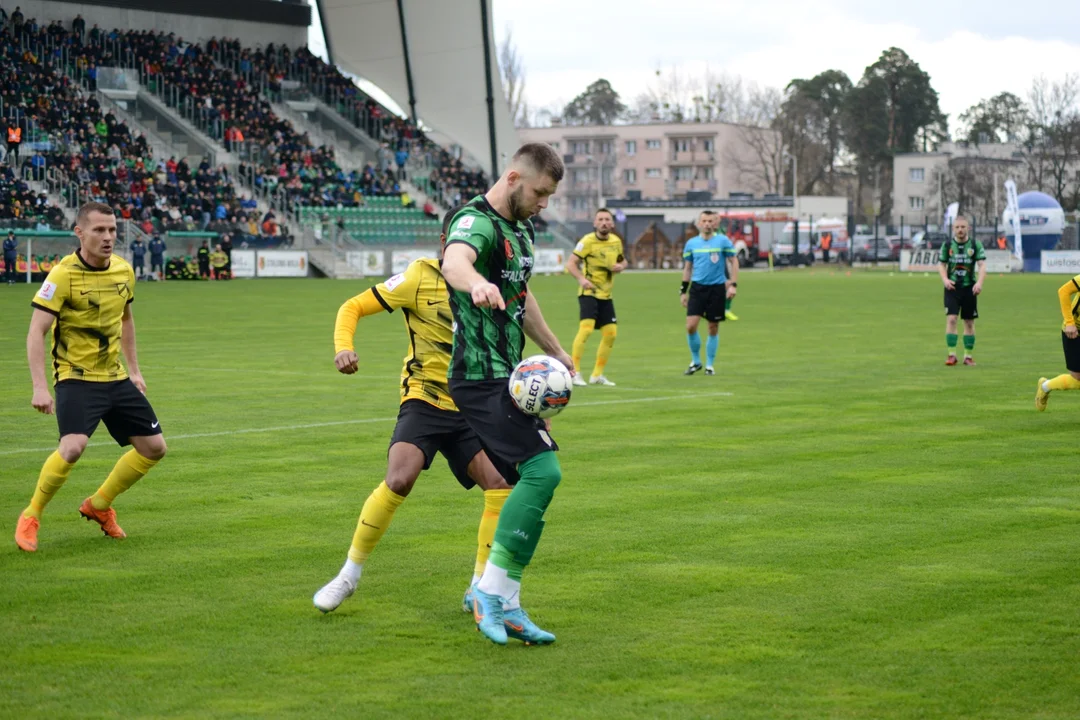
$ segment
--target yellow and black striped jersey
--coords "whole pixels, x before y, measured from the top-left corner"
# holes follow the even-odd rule
[[[611,232],[603,241],[592,232],[581,238],[574,249],[573,254],[582,260],[582,274],[594,285],[595,289],[579,288],[579,295],[593,296],[599,299],[610,299],[614,281],[614,274],[611,269],[617,263],[624,259],[622,239]]]
[[[121,257],[113,255],[107,268],[95,268],[87,264],[77,251],[65,257],[51,269],[32,301],[32,306],[50,313],[55,317],[52,329],[52,361],[55,381],[80,380],[95,382],[110,382],[127,378],[128,374],[120,360],[122,321],[126,306],[134,300],[135,275],[131,265]]]
[[[422,258],[412,262],[404,272],[376,285],[372,290],[381,305],[389,312],[401,308],[409,335],[409,349],[404,361],[401,377],[401,390],[402,402],[409,399],[420,399],[442,409],[458,410],[450,397],[447,378],[453,343],[453,320],[447,288],[436,259]]]

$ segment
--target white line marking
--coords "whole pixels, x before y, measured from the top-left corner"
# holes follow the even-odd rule
[[[384,417],[368,418],[256,428],[247,428],[234,430],[172,435],[167,436],[168,441],[178,440],[276,432],[396,421],[398,415]],[[735,395],[730,392],[709,392],[677,395],[619,399],[596,401],[589,401],[573,404],[577,408],[637,403],[656,402],[713,397],[729,397]],[[50,451],[55,449],[55,446],[0,451],[0,456]],[[90,442],[87,447],[111,445],[111,442]]]

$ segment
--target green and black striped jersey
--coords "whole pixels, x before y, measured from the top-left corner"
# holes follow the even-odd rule
[[[534,231],[531,222],[519,222],[508,220],[495,211],[483,196],[478,196],[464,206],[454,217],[449,228],[446,244],[465,243],[478,254],[474,266],[477,272],[499,288],[507,309],[479,308],[473,304],[470,293],[449,288],[450,302],[454,318],[453,349],[449,373],[450,379],[477,380],[508,378],[521,357],[525,342],[524,324],[527,284],[532,272]]]

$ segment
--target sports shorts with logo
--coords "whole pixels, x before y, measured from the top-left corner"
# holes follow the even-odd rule
[[[109,382],[92,382],[80,380],[62,380],[55,385],[56,412],[60,435],[77,434],[92,436],[100,422],[104,423],[110,434],[120,446],[128,446],[132,436],[151,436],[161,434],[162,430],[152,407],[144,394],[128,379]]]
[[[449,384],[452,399],[476,434],[490,459],[509,485],[515,483],[519,478],[516,465],[544,452],[558,450],[558,445],[548,432],[542,419],[525,414],[515,406],[509,392],[508,379],[481,380],[475,381],[450,379]]]
[[[461,413],[437,408],[422,400],[410,399],[400,405],[397,423],[390,441],[390,447],[399,442],[406,442],[419,448],[425,456],[424,470],[429,469],[437,452],[442,454],[458,482],[467,490],[476,484],[469,476],[468,467],[473,458],[483,449],[479,439]]]

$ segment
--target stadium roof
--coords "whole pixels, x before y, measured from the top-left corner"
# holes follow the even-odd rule
[[[331,62],[376,84],[403,108],[408,108],[427,126],[457,142],[488,171],[496,175],[518,146],[518,139],[501,87],[489,0],[317,0]]]

